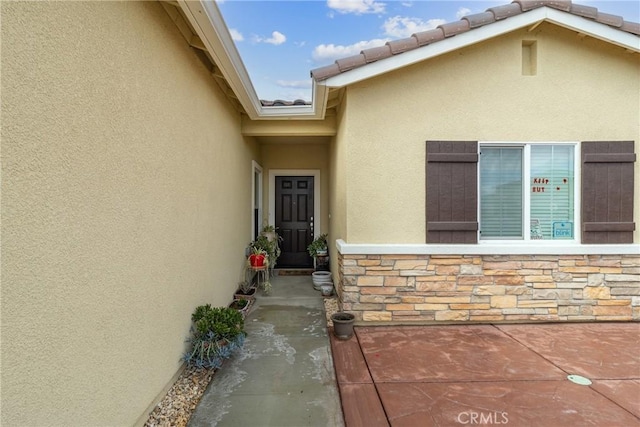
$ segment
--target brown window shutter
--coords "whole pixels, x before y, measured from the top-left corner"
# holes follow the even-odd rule
[[[583,142],[581,151],[582,165],[582,205],[581,209],[582,223],[582,243],[588,244],[627,243],[633,243],[633,233],[635,226],[633,219],[634,177],[634,163],[636,159],[633,141]]]
[[[477,243],[477,181],[478,143],[465,141],[427,141],[426,156],[426,243]]]

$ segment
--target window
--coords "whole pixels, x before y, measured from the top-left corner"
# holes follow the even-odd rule
[[[479,182],[480,192],[480,239],[485,240],[495,239],[508,240],[512,239],[531,240],[572,240],[576,237],[574,233],[575,215],[574,203],[575,197],[575,144],[542,144],[500,145],[481,144],[480,149],[481,154],[479,162],[480,176]]]
[[[486,241],[500,242],[511,240],[527,244],[532,241],[596,244],[633,244],[634,222],[634,166],[636,158],[634,141],[586,141],[578,143],[522,143],[462,141],[426,141],[426,242],[430,244],[476,244],[479,238]]]
[[[562,144],[488,145],[482,144],[480,150],[480,238],[484,240],[498,239],[505,240],[573,240],[575,219],[574,199],[575,191],[575,145]]]

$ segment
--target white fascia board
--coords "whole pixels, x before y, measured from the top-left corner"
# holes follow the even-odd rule
[[[448,53],[540,22],[546,20],[556,24],[629,49],[638,52],[640,44],[640,37],[610,27],[572,14],[547,7],[542,7],[462,33],[426,46],[417,48],[388,58],[365,65],[329,78],[324,81],[327,86],[333,88],[343,87],[364,80],[410,65]]]
[[[336,242],[336,249],[343,255],[640,255],[640,245],[636,244],[601,244],[591,245],[569,244],[556,244],[536,245],[520,243],[480,244],[357,244],[350,244],[339,238]]]
[[[261,106],[248,74],[215,1],[191,1],[179,0],[179,4],[185,15],[205,45],[212,58],[240,102],[251,117],[256,117]]]
[[[605,24],[602,24],[592,20],[550,8],[545,8],[547,13],[547,20],[558,25],[590,36],[636,52],[640,52],[640,37],[630,33],[616,29]]]
[[[252,120],[267,119],[324,119],[324,106],[326,102],[326,93],[329,89],[324,86],[314,85],[313,101],[311,106],[299,106],[265,107],[260,102],[244,64],[235,46],[225,22],[215,1],[207,0],[191,1],[179,0],[179,4],[187,18],[199,36],[229,85],[249,116]]]

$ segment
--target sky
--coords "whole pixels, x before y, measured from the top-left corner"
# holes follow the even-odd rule
[[[310,70],[331,64],[337,59],[355,55],[364,49],[381,45],[390,40],[409,37],[416,32],[432,29],[443,23],[455,21],[469,14],[483,12],[491,7],[507,4],[512,1],[446,0],[435,1],[425,0],[260,0],[217,0],[218,5],[259,98],[265,100],[283,100],[292,101],[296,99],[312,100]],[[640,22],[640,1],[618,0],[593,1],[589,0],[578,0],[573,3],[595,7],[602,12],[623,16],[627,21]]]

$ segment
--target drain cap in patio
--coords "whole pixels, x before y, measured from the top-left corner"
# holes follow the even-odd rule
[[[578,375],[568,375],[567,378],[572,382],[576,384],[583,385],[587,385],[587,386],[592,384],[592,381],[585,377]]]

